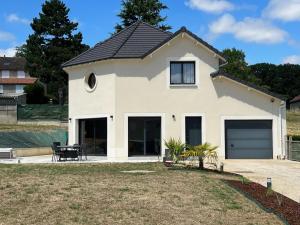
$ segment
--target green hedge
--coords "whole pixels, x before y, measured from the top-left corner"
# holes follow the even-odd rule
[[[47,104],[28,104],[26,105],[19,105],[18,108],[18,120],[54,120],[67,121],[68,119],[68,105],[60,106],[61,105]]]
[[[292,140],[295,141],[300,141],[300,135],[289,135],[288,138],[289,140],[289,137],[292,137]]]

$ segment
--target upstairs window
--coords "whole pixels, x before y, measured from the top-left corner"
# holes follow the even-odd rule
[[[195,62],[193,61],[174,61],[170,62],[170,83],[171,85],[184,84],[195,84]]]

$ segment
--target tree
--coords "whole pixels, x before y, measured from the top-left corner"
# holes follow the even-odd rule
[[[245,59],[245,53],[241,50],[235,49],[237,48],[234,48],[230,49],[224,49],[222,53],[227,60],[228,63],[223,67],[222,68],[223,71],[227,73],[231,74],[241,79],[252,82],[256,83],[259,81],[257,81],[255,76],[251,75],[250,70],[247,63]]]
[[[49,99],[45,96],[45,94],[44,87],[38,82],[35,83],[30,85],[25,86],[24,90],[26,94],[26,102],[29,104],[43,104],[47,103]]]
[[[218,157],[217,154],[216,149],[219,147],[215,146],[212,146],[212,145],[208,143],[205,143],[200,145],[194,146],[190,146],[189,149],[183,152],[182,155],[185,158],[193,157],[197,157],[198,159],[199,165],[199,169],[204,169],[204,161],[206,157],[209,161],[210,160],[216,161]]]
[[[167,17],[162,17],[160,14],[162,10],[167,9],[169,8],[159,0],[122,0],[122,7],[121,11],[118,15],[121,19],[121,24],[117,24],[115,27],[115,31],[118,32],[129,26],[139,20],[141,20],[163,30],[169,30],[172,28],[169,26],[161,23],[165,21]]]
[[[17,50],[17,55],[25,57],[27,62],[26,66],[26,70],[31,75],[39,78],[41,82],[45,83],[47,86],[47,91],[50,96],[56,100],[58,99],[58,89],[62,87],[65,91],[67,90],[68,78],[66,73],[61,68],[61,64],[76,56],[82,52],[88,49],[87,45],[82,44],[82,35],[80,32],[76,33],[78,23],[70,21],[68,17],[69,10],[61,0],[47,0],[42,6],[42,10],[38,17],[34,18],[31,25],[33,32],[28,38],[25,45],[20,46]]]
[[[300,65],[288,64],[281,65],[277,65],[266,63],[258,63],[260,64],[250,65],[251,73],[255,75],[260,82],[259,84],[268,88],[270,91],[281,94],[286,96],[289,100],[296,96],[300,94]]]

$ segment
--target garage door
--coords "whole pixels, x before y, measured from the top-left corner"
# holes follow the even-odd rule
[[[226,158],[231,159],[269,159],[273,158],[272,132],[272,120],[225,120],[225,134]]]

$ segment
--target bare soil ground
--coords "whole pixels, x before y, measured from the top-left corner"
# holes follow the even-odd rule
[[[254,224],[268,224],[272,225],[283,224],[274,214],[265,212],[254,203],[226,184],[222,179],[238,179],[229,175],[222,175],[205,171],[166,168],[161,163],[134,164],[100,164],[94,165],[90,164],[38,165],[0,165],[0,224],[22,224],[26,225],[39,224],[87,224],[91,225],[96,224],[144,225],[157,224],[189,225],[196,224],[243,224],[247,225]],[[121,171],[140,170],[156,171],[151,173],[125,173]]]

